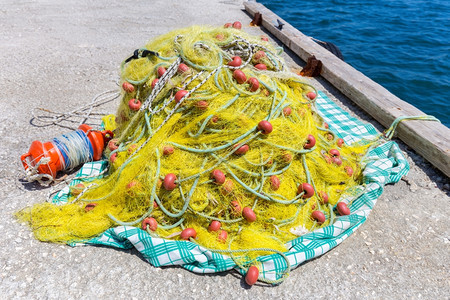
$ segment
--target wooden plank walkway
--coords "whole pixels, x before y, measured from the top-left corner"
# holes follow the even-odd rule
[[[395,96],[383,87],[335,56],[330,52],[296,29],[287,22],[258,2],[244,2],[245,10],[252,16],[259,12],[262,16],[262,25],[272,34],[305,61],[313,55],[323,63],[321,75],[325,79],[384,126],[389,127],[396,118],[404,116],[411,116],[426,115],[421,110]],[[408,120],[400,123],[395,134],[404,142],[450,178],[450,129],[439,122],[416,120]],[[277,27],[277,19],[285,24],[280,31]]]

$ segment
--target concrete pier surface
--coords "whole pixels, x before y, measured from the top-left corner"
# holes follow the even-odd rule
[[[207,299],[295,299],[299,298],[368,299],[420,299],[447,298],[450,294],[450,266],[449,179],[399,141],[411,165],[411,172],[397,184],[387,186],[365,224],[339,246],[324,255],[293,270],[285,282],[275,287],[259,283],[249,288],[235,271],[207,276],[188,272],[180,267],[156,268],[147,263],[135,250],[125,251],[102,247],[77,247],[39,242],[33,238],[30,229],[14,220],[13,213],[25,206],[45,201],[50,189],[22,182],[23,169],[19,161],[20,155],[26,152],[33,140],[46,141],[68,130],[57,126],[37,127],[32,121],[31,109],[40,107],[65,112],[90,102],[95,95],[107,90],[116,89],[120,62],[149,39],[174,29],[196,24],[221,25],[227,22],[241,21],[246,32],[263,35],[263,29],[249,26],[251,19],[243,10],[242,1],[224,0],[177,1],[173,0],[159,1],[22,1],[2,0],[0,7],[0,85],[2,89],[0,113],[0,199],[2,206],[0,213],[0,299]],[[322,88],[345,109],[383,130],[383,128],[319,78],[314,84]],[[304,63],[288,52],[286,58],[293,69]],[[110,103],[100,109],[105,113],[114,113],[116,103]]]

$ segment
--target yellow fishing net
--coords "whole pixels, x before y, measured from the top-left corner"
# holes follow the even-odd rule
[[[103,118],[106,129],[113,130],[116,138],[109,143],[103,154],[111,162],[107,175],[72,189],[68,204],[58,206],[49,203],[39,204],[20,212],[18,217],[30,223],[37,238],[43,241],[60,242],[73,242],[86,240],[97,236],[109,228],[120,225],[131,225],[144,228],[151,235],[173,239],[189,239],[207,248],[227,250],[258,248],[286,251],[284,243],[297,237],[299,229],[312,230],[332,223],[336,212],[333,208],[344,193],[356,193],[361,171],[359,164],[369,145],[346,145],[331,132],[316,111],[314,102],[317,92],[299,76],[290,72],[276,49],[268,42],[233,28],[216,28],[196,26],[171,32],[154,39],[122,63],[121,74],[124,92],[116,116]],[[270,253],[269,250],[247,252],[247,259]],[[347,214],[346,207],[338,207],[340,213]]]

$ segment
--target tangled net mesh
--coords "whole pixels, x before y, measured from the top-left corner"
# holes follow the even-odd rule
[[[284,62],[270,43],[236,29],[196,26],[171,32],[154,39],[122,64],[121,73],[122,81],[133,84],[133,91],[124,92],[116,116],[104,118],[105,128],[114,130],[116,138],[113,142],[119,148],[107,147],[103,154],[110,163],[107,175],[86,182],[81,194],[73,187],[68,203],[63,205],[43,203],[22,210],[18,215],[21,219],[29,222],[38,240],[56,242],[75,242],[86,241],[117,225],[129,225],[142,227],[142,221],[152,217],[157,223],[156,231],[144,224],[144,228],[153,236],[181,240],[179,233],[187,227],[196,230],[196,238],[190,240],[214,251],[239,251],[243,249],[259,249],[238,254],[235,258],[243,265],[262,255],[287,250],[285,243],[298,237],[297,229],[302,227],[310,231],[333,223],[336,212],[335,207],[340,198],[360,194],[361,160],[370,144],[342,145],[335,134],[329,130],[315,110],[314,100],[306,95],[310,92],[317,93],[314,88],[286,69]],[[247,77],[257,78],[260,87],[253,91],[251,81],[239,84],[233,76],[233,71],[242,70]],[[267,134],[258,127],[259,121],[269,121],[274,130]],[[298,188],[304,183],[310,183],[315,193],[309,197]],[[227,232],[207,230],[213,220],[221,222],[221,230]],[[131,99],[139,99],[143,105],[136,111],[129,108]],[[312,211],[322,211],[326,221],[320,222],[312,217]],[[242,58],[242,64],[235,67],[227,65],[236,55]],[[254,212],[256,221],[241,213],[244,206]],[[220,170],[226,176],[223,183],[210,173]],[[188,92],[184,97],[176,99],[176,93],[182,89]],[[340,163],[330,152],[331,148],[338,150]],[[254,68],[257,64],[267,65],[267,71]],[[311,134],[317,142],[312,148],[304,147],[311,144]],[[189,67],[183,72],[179,71],[181,62]],[[158,74],[159,67],[167,68],[164,75]],[[248,145],[248,151],[240,154],[243,145]],[[176,177],[168,178],[169,173]]]

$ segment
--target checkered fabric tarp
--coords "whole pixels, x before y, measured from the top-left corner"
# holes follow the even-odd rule
[[[356,199],[344,198],[339,200],[349,203],[352,214],[345,216],[338,216],[333,224],[306,234],[291,241],[287,244],[288,251],[284,253],[293,268],[306,261],[323,254],[339,244],[354,232],[359,226],[363,224],[382,192],[385,184],[396,182],[409,171],[409,165],[395,142],[388,141],[369,151],[367,156],[361,189],[365,192]],[[145,259],[155,266],[179,265],[191,271],[201,273],[212,273],[235,269],[244,274],[246,270],[240,269],[229,256],[210,251],[192,242],[168,240],[153,237],[139,228],[128,226],[120,226],[107,230],[98,237],[87,241],[83,244],[105,245],[125,249],[135,248],[142,254]],[[348,144],[364,140],[372,140],[380,135],[371,124],[365,124],[351,116],[336,105],[324,93],[319,92],[316,102],[316,108],[332,130]],[[278,280],[287,267],[286,262],[278,253],[257,258],[260,271],[260,277],[270,280]],[[106,161],[86,163],[79,172],[80,176],[98,174],[108,166]],[[53,203],[66,204],[69,191],[68,187],[59,192],[53,199]],[[76,185],[80,180],[75,180],[69,185]]]

